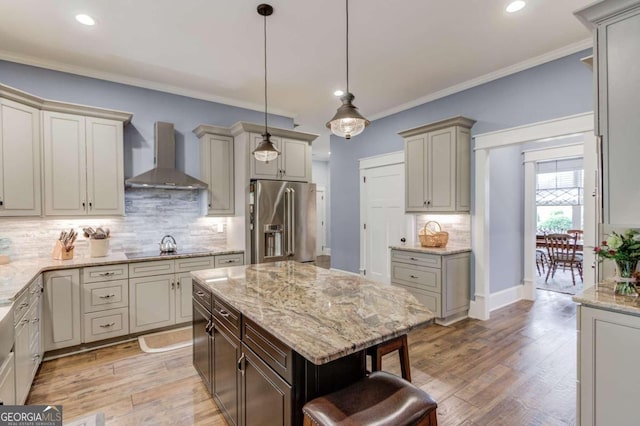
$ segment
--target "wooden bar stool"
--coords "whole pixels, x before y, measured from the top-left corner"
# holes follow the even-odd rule
[[[400,362],[402,378],[410,382],[411,380],[410,364],[408,350],[407,334],[371,347],[367,349],[367,355],[371,356],[371,368],[373,372],[382,370],[382,357],[387,354],[396,351],[398,351]]]
[[[366,426],[370,425],[381,426],[403,426],[408,425],[431,426],[437,426],[437,403],[424,391],[405,380],[392,374],[380,371],[372,374],[345,388],[327,395],[313,399],[304,405],[303,409],[304,417],[304,426]]]

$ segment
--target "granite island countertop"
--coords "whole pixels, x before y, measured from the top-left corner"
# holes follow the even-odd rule
[[[323,269],[312,265],[293,262],[278,262],[196,271],[191,273],[196,282],[210,289],[216,297],[231,305],[302,356],[315,364],[323,364],[364,349],[373,345],[407,333],[411,329],[429,324],[434,320],[434,314],[416,300],[414,296],[404,290],[364,279],[350,274]]]
[[[76,254],[72,260],[54,260],[50,258],[39,258],[14,261],[5,265],[0,265],[0,305],[12,303],[19,294],[41,273],[46,271],[124,263],[129,263],[205,256],[244,253],[244,250],[233,249],[225,247],[208,247],[195,252],[172,254],[166,254],[130,259],[126,257],[124,253],[113,253],[103,257],[89,257],[88,254],[82,255]]]
[[[413,245],[395,245],[389,246],[390,249],[407,251],[430,254],[439,255],[448,255],[468,252],[472,251],[470,245],[464,244],[449,243],[444,247],[423,247],[419,244]]]
[[[584,290],[580,293],[573,296],[572,300],[586,306],[614,311],[622,313],[640,316],[640,297],[618,295],[614,294],[615,281],[603,281],[598,284],[598,290],[595,286]]]

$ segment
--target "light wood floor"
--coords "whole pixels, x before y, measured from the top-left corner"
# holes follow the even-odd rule
[[[489,321],[465,320],[449,327],[433,325],[409,334],[413,382],[428,392],[437,400],[439,425],[560,425],[575,424],[576,360],[575,306],[568,295],[539,290],[537,302],[519,302],[494,312]],[[142,353],[135,341],[82,354],[45,362],[37,375],[28,400],[28,404],[62,404],[66,420],[100,411],[104,413],[109,425],[225,425],[224,420],[209,396],[191,364],[191,347],[158,354]],[[384,358],[382,367],[399,375],[398,362],[393,354]]]

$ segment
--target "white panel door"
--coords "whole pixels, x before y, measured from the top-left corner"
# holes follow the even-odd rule
[[[326,211],[325,190],[321,187],[317,187],[316,190],[316,255],[318,256],[323,255],[326,247]]]
[[[281,152],[277,159],[269,162],[265,162],[256,160],[252,153],[262,140],[262,136],[257,134],[251,133],[250,138],[251,144],[250,144],[251,168],[251,177],[257,179],[281,179],[281,155],[282,157],[281,140],[277,137],[271,137],[271,140],[276,148]]]
[[[123,122],[88,117],[85,119],[86,125],[87,192],[88,214],[93,215],[124,215],[124,181],[123,158]]]
[[[308,152],[309,146],[307,142],[297,140],[283,139],[281,145],[282,146],[281,161],[283,174],[283,178],[287,180],[300,181],[309,181],[310,177],[307,172],[310,168]]]
[[[176,279],[174,274],[163,275],[129,279],[130,326],[130,332],[133,333],[168,326],[175,324],[175,289]]]
[[[29,216],[41,214],[40,157],[40,110],[10,101],[0,99],[0,216]]]
[[[432,211],[455,211],[455,190],[456,162],[455,139],[455,128],[451,128],[443,130],[429,133],[429,144],[427,166],[428,191],[429,195],[427,199],[427,210]]]
[[[79,215],[86,214],[87,209],[86,190],[86,165],[85,118],[75,115],[51,112],[43,112],[44,165],[45,215]]]
[[[45,351],[77,345],[81,343],[80,316],[80,278],[78,269],[69,269],[44,273],[44,312],[43,316],[45,336]]]
[[[390,245],[400,245],[406,231],[404,209],[404,195],[403,186],[405,177],[404,172],[404,163],[367,169],[365,173],[366,179],[364,186],[364,203],[366,229],[364,238],[365,264],[366,278],[383,283],[390,283]]]
[[[201,170],[201,175],[203,179],[208,185],[207,193],[208,197],[208,215],[233,215],[235,210],[234,197],[234,141],[231,137],[215,135],[208,135],[203,143],[203,153],[206,157],[203,158],[203,170]]]

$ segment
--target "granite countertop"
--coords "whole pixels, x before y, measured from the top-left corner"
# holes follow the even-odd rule
[[[37,277],[41,272],[55,270],[123,263],[127,263],[174,259],[215,255],[244,253],[244,250],[231,249],[224,247],[210,247],[197,252],[177,254],[166,254],[132,259],[128,259],[124,253],[114,253],[104,257],[97,257],[93,258],[86,255],[75,255],[73,259],[67,260],[54,260],[50,258],[40,258],[15,261],[5,265],[0,265],[0,305],[11,303],[33,279]]]
[[[600,308],[635,315],[640,315],[640,297],[618,295],[614,294],[615,281],[603,281],[598,284],[598,289],[591,287],[572,297],[574,301],[589,307]]]
[[[293,262],[272,263],[196,271],[191,274],[197,282],[211,289],[214,295],[234,307],[305,358],[315,364],[323,364],[403,334],[414,328],[428,324],[434,319],[434,314],[421,304],[408,292],[399,288],[373,282],[351,274],[323,269],[312,265]]]
[[[390,246],[391,249],[408,251],[439,255],[448,255],[462,253],[471,251],[471,246],[464,244],[449,243],[444,247],[423,247],[418,244],[416,245],[396,245]]]

